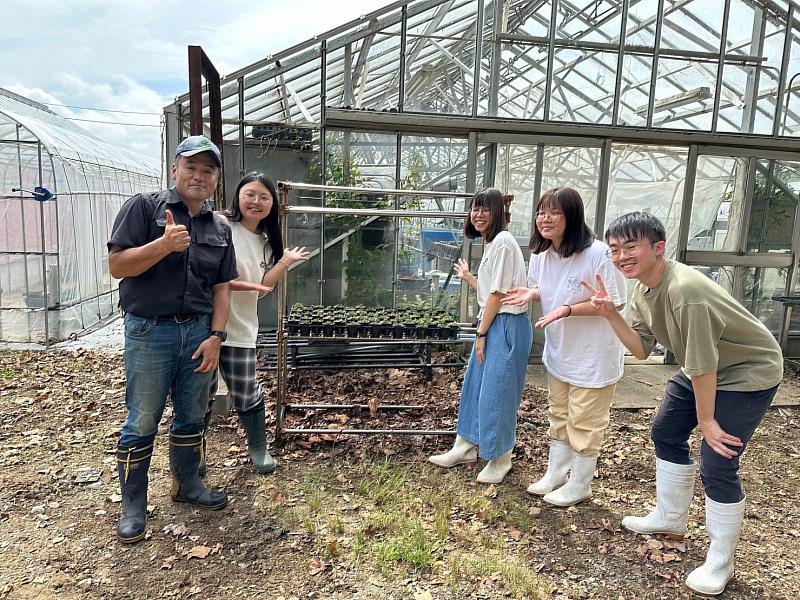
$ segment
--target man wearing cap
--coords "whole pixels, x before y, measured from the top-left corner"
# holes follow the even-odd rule
[[[219,148],[203,136],[190,136],[178,146],[171,174],[176,186],[160,192],[136,194],[124,203],[116,218],[108,245],[110,275],[121,279],[119,289],[125,327],[126,403],[128,414],[117,446],[117,461],[122,497],[122,512],[117,533],[122,543],[133,543],[145,537],[148,473],[156,433],[169,395],[172,399],[173,413],[169,439],[169,457],[172,476],[171,499],[213,510],[224,508],[228,500],[224,492],[207,489],[198,476],[208,388],[217,363],[229,312],[229,282],[238,277],[230,228],[214,215],[208,200],[217,188],[222,167]]]

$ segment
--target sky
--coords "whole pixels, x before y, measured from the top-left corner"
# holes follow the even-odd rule
[[[223,76],[390,3],[390,0],[195,0],[4,0],[0,12],[4,24],[0,49],[0,87],[48,105],[50,109],[68,118],[132,124],[136,126],[74,121],[78,125],[105,140],[143,155],[158,165],[161,149],[160,121],[163,107],[188,90],[187,45],[200,45]],[[127,112],[103,112],[73,108],[67,106]]]

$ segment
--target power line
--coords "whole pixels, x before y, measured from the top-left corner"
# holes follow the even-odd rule
[[[43,104],[47,106],[62,107],[83,110],[88,110],[93,111],[115,113],[129,114],[152,115],[156,115],[160,117],[161,113],[144,112],[136,111],[129,111],[106,109],[95,108],[85,107],[55,103],[45,103],[41,102],[40,104]]]
[[[66,117],[61,117],[67,120],[75,121],[96,123],[114,125],[132,126],[139,127],[148,127],[161,128],[161,125],[142,124],[136,123],[113,122],[107,121],[87,119],[76,118]]]

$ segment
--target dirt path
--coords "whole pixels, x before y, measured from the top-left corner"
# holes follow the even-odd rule
[[[479,466],[442,471],[424,462],[427,455],[450,444],[444,438],[296,438],[277,450],[280,468],[274,476],[257,477],[247,463],[244,441],[234,418],[214,421],[210,435],[210,484],[226,488],[232,502],[220,513],[205,513],[170,501],[164,423],[159,434],[151,474],[148,540],[133,546],[119,545],[115,536],[119,500],[113,452],[123,416],[124,379],[118,354],[61,352],[0,352],[0,598],[332,598],[336,599],[541,598],[689,598],[682,578],[703,559],[707,541],[703,526],[701,485],[695,492],[688,539],[680,543],[634,536],[619,529],[620,517],[652,503],[654,491],[652,447],[648,435],[652,411],[614,411],[591,501],[567,510],[553,509],[523,491],[545,466],[546,399],[542,390],[527,388],[522,407],[514,469],[504,484],[488,488],[473,481]],[[742,471],[749,498],[735,578],[723,598],[794,598],[800,589],[798,499],[798,408],[772,409],[749,447]],[[458,373],[439,374],[428,384],[415,372],[388,371],[368,374],[304,375],[292,391],[293,399],[360,402],[376,399],[429,406],[413,418],[427,425],[452,427],[460,388]],[[365,413],[314,414],[304,421],[390,426],[409,416],[371,418]]]

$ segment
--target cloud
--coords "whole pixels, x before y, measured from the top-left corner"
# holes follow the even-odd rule
[[[77,106],[158,113],[177,96],[188,91],[187,45],[201,45],[220,73],[225,75],[378,8],[381,3],[374,0],[350,0],[338,3],[327,0],[197,0],[191,3],[159,0],[124,2],[96,0],[5,0],[3,4],[4,38],[0,53],[0,86],[36,100]],[[108,141],[159,160],[161,149],[159,129],[75,121],[78,125]],[[74,118],[133,123],[159,124],[159,117],[53,108],[60,114]]]

